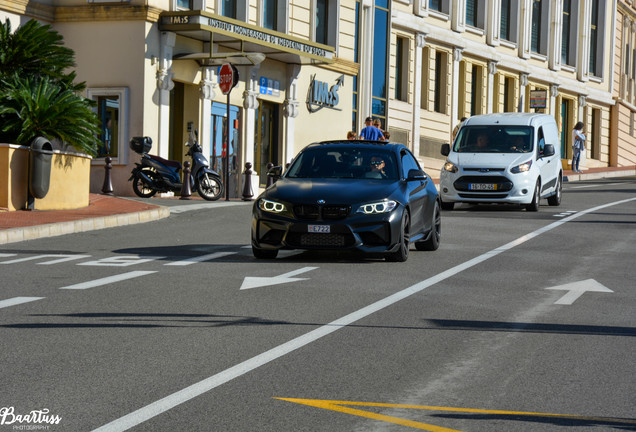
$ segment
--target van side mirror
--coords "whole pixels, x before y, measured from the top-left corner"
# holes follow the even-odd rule
[[[554,155],[555,153],[554,145],[552,144],[545,144],[542,156],[545,157],[549,157]]]
[[[446,143],[441,146],[441,154],[444,156],[448,156],[450,153],[450,145],[447,143]]]

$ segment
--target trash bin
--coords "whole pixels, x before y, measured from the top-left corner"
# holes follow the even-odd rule
[[[29,188],[30,194],[35,198],[40,199],[44,198],[48,192],[50,184],[50,178],[53,149],[51,144],[45,137],[37,137],[31,142],[30,155],[30,160],[29,173],[30,171]]]

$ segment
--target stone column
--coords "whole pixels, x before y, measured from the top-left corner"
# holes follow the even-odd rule
[[[453,58],[452,97],[451,128],[451,132],[459,121],[458,117],[459,109],[459,79],[460,63],[462,59],[462,48],[454,48],[453,53]]]
[[[248,162],[252,164],[253,168],[252,173],[252,189],[256,195],[258,195],[259,183],[258,171],[260,167],[255,166],[255,129],[256,111],[258,107],[258,72],[261,64],[248,68],[248,73],[245,82],[245,90],[243,93],[243,105],[244,111],[242,128],[244,140],[244,156],[243,165]]]
[[[300,72],[300,65],[292,64],[287,65],[288,77],[287,97],[283,105],[283,113],[286,119],[285,138],[285,142],[286,146],[284,154],[285,154],[284,160],[277,161],[280,165],[284,167],[286,163],[290,162],[296,153],[295,144],[295,119],[299,113],[299,102],[297,98],[298,76]]]
[[[528,87],[528,74],[524,73],[520,75],[520,92],[519,99],[518,112],[524,112],[525,107],[526,89],[527,85]]]
[[[494,113],[494,93],[495,95],[494,82],[495,82],[494,78],[497,73],[497,61],[488,61],[488,78],[487,101],[487,113]],[[496,89],[498,94],[499,90],[500,89]]]
[[[557,111],[556,102],[556,100],[559,95],[559,85],[553,84],[552,84],[550,88],[550,96],[549,109],[549,113],[550,115],[555,116]]]
[[[159,96],[158,112],[159,118],[159,127],[157,141],[158,151],[158,155],[168,160],[169,156],[170,128],[170,92],[174,86],[172,79],[173,74],[171,70],[173,49],[176,41],[176,34],[171,32],[162,32],[160,39],[160,57],[158,60],[158,65],[156,75],[156,79]]]
[[[413,147],[412,147],[414,155],[418,158],[420,151],[420,123],[422,83],[422,51],[426,44],[426,35],[422,33],[417,33],[415,40],[415,58],[414,56],[415,67],[413,109],[412,126]]]
[[[212,100],[216,97],[215,89],[217,86],[216,67],[203,67],[201,70],[202,77],[199,84],[200,98],[200,109],[201,117],[199,120],[199,125],[198,138],[203,150],[203,155],[211,155],[211,150],[210,146],[211,140],[211,108]]]

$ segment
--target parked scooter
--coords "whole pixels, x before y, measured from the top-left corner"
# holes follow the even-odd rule
[[[152,146],[152,141],[150,137],[133,137],[129,144],[131,149],[142,156],[141,163],[136,163],[136,167],[132,171],[129,181],[133,181],[133,190],[139,197],[146,198],[152,197],[158,192],[180,192],[182,188],[182,181],[180,177],[181,163],[164,159],[158,156],[148,154]],[[197,140],[194,132],[190,131],[188,140],[186,144],[189,148],[186,154],[192,157],[191,178],[191,189],[197,191],[202,198],[211,201],[217,200],[223,195],[223,187],[221,176],[210,168],[208,161],[202,153],[202,149]]]

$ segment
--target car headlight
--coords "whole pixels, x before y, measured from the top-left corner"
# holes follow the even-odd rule
[[[260,199],[258,203],[259,208],[264,211],[274,213],[280,213],[284,211],[285,209],[285,205],[281,203],[265,199]]]
[[[372,214],[378,214],[391,212],[397,205],[397,202],[390,200],[385,200],[383,201],[368,203],[361,205],[355,213]]]
[[[519,173],[526,172],[530,170],[532,164],[532,160],[528,160],[530,161],[525,162],[514,167],[510,169],[511,173]]]
[[[458,171],[458,167],[454,164],[450,162],[446,162],[444,165],[443,169],[446,171],[453,173],[455,173]]]

